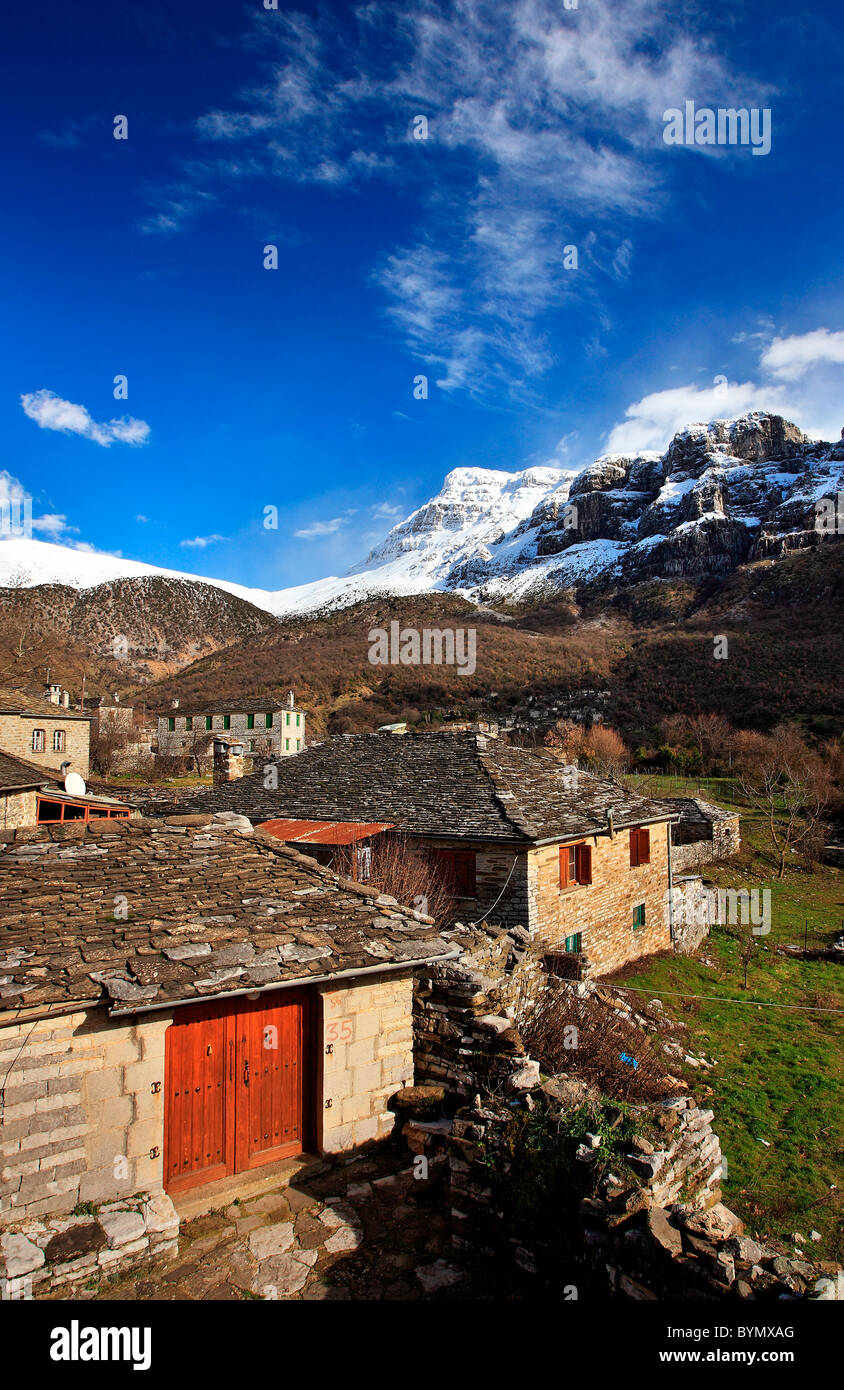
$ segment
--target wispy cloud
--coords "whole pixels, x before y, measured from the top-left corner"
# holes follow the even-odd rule
[[[400,505],[394,505],[386,503],[382,503],[377,506],[372,508],[372,515],[375,519],[393,522],[404,516],[406,510]]]
[[[309,540],[334,534],[343,526],[344,518],[336,517],[326,521],[317,521],[295,531],[294,535],[298,538]]]
[[[181,547],[195,549],[203,549],[209,546],[225,540],[227,538],[220,534],[214,533],[207,536],[198,536],[191,539],[182,539],[179,543]]]
[[[197,187],[187,182],[158,191],[152,192],[147,197],[153,211],[138,223],[138,230],[145,235],[166,235],[179,232],[201,212],[216,203],[216,195],[209,190]]]
[[[418,232],[381,252],[370,273],[394,325],[411,352],[433,368],[440,389],[481,393],[527,391],[557,360],[553,316],[570,303],[594,306],[603,282],[623,282],[630,272],[637,222],[663,216],[676,170],[662,139],[664,110],[700,92],[712,103],[737,97],[747,102],[762,89],[732,70],[706,33],[704,8],[658,0],[595,0],[569,11],[556,0],[516,0],[505,6],[486,0],[418,0],[401,8],[368,0],[350,9],[340,25],[334,12],[314,16],[285,9],[257,14],[245,42],[260,57],[261,73],[236,99],[199,115],[195,130],[208,154],[185,181],[169,191],[144,230],[177,232],[204,203],[242,171],[330,188],[357,188],[376,178],[415,192]],[[577,245],[594,276],[565,269],[562,258],[566,244]],[[414,139],[414,113],[428,120],[427,140]],[[589,351],[600,353],[600,313],[593,314],[599,329]]]
[[[150,433],[150,427],[145,421],[129,417],[124,417],[106,422],[96,422],[85,407],[65,400],[46,388],[35,392],[23,394],[20,399],[25,414],[43,429],[69,434],[75,434],[88,439],[103,447],[108,447],[113,443],[125,443],[136,446],[146,444]]]

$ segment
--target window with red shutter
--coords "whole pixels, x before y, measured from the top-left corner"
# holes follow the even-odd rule
[[[630,864],[632,868],[650,862],[650,835],[648,829],[641,828],[630,830]]]
[[[576,871],[578,884],[585,885],[592,884],[592,848],[584,843],[576,847]]]
[[[452,889],[458,897],[476,897],[476,856],[474,851],[434,850],[431,854],[431,858],[436,868],[449,882]]]

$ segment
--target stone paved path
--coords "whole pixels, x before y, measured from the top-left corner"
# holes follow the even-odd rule
[[[367,1300],[471,1299],[508,1296],[507,1291],[488,1287],[455,1260],[450,1247],[450,1218],[441,1178],[434,1170],[427,1181],[416,1180],[404,1154],[365,1159],[314,1177],[182,1224],[179,1253],[168,1263],[146,1267],[101,1283],[97,1289],[73,1288],[74,1299],[198,1301],[250,1299]]]

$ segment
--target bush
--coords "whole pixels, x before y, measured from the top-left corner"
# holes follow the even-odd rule
[[[519,1023],[519,1031],[526,1049],[547,1074],[565,1074],[585,1081],[613,1100],[636,1102],[664,1098],[668,1089],[663,1054],[640,1028],[624,1019],[593,995],[579,997],[573,988],[551,978],[547,986],[526,1009]]]

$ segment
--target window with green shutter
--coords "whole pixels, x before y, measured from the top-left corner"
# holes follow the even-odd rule
[[[247,714],[247,729],[254,729],[255,725],[255,718],[254,714]]]
[[[205,729],[208,731],[212,730],[213,726],[213,716],[207,715],[205,718]]]
[[[285,745],[286,751],[289,751],[290,745],[290,740],[288,737],[285,741]]]
[[[288,725],[289,728],[290,722],[290,714],[286,712],[285,721],[287,727]]]
[[[175,731],[175,717],[168,717],[168,731]]]
[[[643,928],[645,924],[645,904],[643,903],[635,906],[633,910],[633,929]]]
[[[299,727],[300,725],[300,718],[301,720],[300,714],[296,713],[296,726]]]
[[[223,730],[229,730],[231,726],[231,716],[227,714],[223,716]]]
[[[269,729],[272,728],[273,720],[273,716],[271,712],[267,712],[265,715],[265,727]]]
[[[185,725],[186,731],[191,731],[193,728],[193,718],[190,716],[186,716]]]
[[[568,953],[581,953],[581,933],[576,933],[565,937],[565,951]]]

